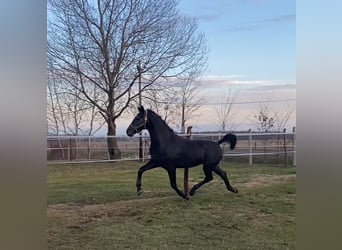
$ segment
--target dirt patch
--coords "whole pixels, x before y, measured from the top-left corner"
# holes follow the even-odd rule
[[[292,175],[275,175],[277,176],[271,175],[255,175],[251,177],[248,181],[248,182],[240,184],[239,187],[248,188],[259,187],[263,187],[275,185],[275,184],[287,182],[296,179],[296,175],[294,174],[290,174]]]
[[[117,201],[112,203],[106,204],[91,204],[86,205],[72,204],[63,204],[49,205],[47,209],[47,215],[49,219],[52,223],[56,223],[62,225],[67,228],[81,227],[91,222],[111,219],[111,220],[119,222],[126,219],[129,217],[140,216],[140,206],[149,202],[153,201],[156,206],[164,199],[171,198],[168,196],[166,197],[158,197],[159,201],[154,198],[148,198],[128,200]]]
[[[55,223],[57,223],[67,228],[74,228],[78,227],[82,228],[85,225],[90,222],[104,219],[115,216],[119,216],[119,212],[115,215],[116,210],[109,209],[107,205],[75,205],[59,204],[57,205],[49,205],[47,211],[48,218]]]

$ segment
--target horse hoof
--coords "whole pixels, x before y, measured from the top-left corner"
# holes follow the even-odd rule
[[[236,193],[238,193],[238,189],[234,188],[233,192]]]
[[[143,192],[143,190],[138,190],[137,192],[137,196],[140,196]]]

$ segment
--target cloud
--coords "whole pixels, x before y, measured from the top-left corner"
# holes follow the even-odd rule
[[[201,82],[199,83],[201,87],[206,88],[224,88],[229,86],[233,86],[244,88],[249,88],[258,87],[265,86],[263,87],[270,86],[282,86],[291,85],[295,86],[295,81],[286,80],[271,80],[255,79],[251,79],[247,76],[245,75],[241,75],[235,74],[237,75],[210,75],[201,80]]]
[[[206,79],[213,80],[217,80],[221,79],[225,80],[230,79],[243,78],[247,77],[247,75],[237,74],[232,74],[230,75],[210,75],[206,76]]]
[[[277,92],[284,92],[282,93],[288,92],[295,93],[297,88],[296,84],[293,84],[290,83],[286,84],[279,84],[269,85],[257,86],[246,89],[244,90],[247,94],[247,92],[252,93],[258,93]]]
[[[245,23],[239,24],[234,26],[226,27],[223,28],[223,31],[228,32],[247,32],[257,30],[263,28],[267,26],[267,24],[276,24],[280,23],[291,22],[296,20],[296,15],[294,14],[284,14],[286,15],[281,15],[261,20],[257,20]]]
[[[196,17],[201,21],[206,22],[210,22],[215,21],[225,16],[229,13],[238,9],[246,5],[252,5],[258,4],[258,2],[263,0],[238,0],[240,1],[232,0],[218,0],[214,1],[202,0],[196,0],[196,4],[185,4],[183,3],[189,0],[182,0],[181,2],[182,10],[185,14]]]
[[[226,32],[236,32],[253,31],[259,29],[259,26],[253,25],[240,25],[242,26],[237,26],[225,27],[223,30]]]
[[[215,21],[219,19],[221,15],[217,13],[204,13],[196,15],[196,17],[198,20],[206,22]]]
[[[296,15],[294,14],[289,14],[285,15],[282,15],[278,16],[268,19],[266,19],[260,22],[274,23],[285,22],[291,21],[295,21],[296,19]]]

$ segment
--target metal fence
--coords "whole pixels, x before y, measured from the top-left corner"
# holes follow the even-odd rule
[[[96,136],[47,136],[47,163],[70,163],[91,162],[110,161],[145,160],[149,159],[149,154],[150,138],[146,135],[142,135],[142,141],[143,159],[139,159],[139,136],[130,137],[124,136],[117,136],[117,142],[121,155],[120,159],[110,160],[109,157],[107,143],[107,136],[100,137]],[[229,150],[229,145],[221,144],[224,156],[222,161],[229,162],[245,162],[251,164],[269,164],[292,165],[296,165],[296,134],[294,129],[293,132],[261,133],[252,132],[236,133],[238,140],[236,147],[233,151]],[[217,141],[225,134],[213,133],[195,133],[191,135],[191,140],[206,140]],[[179,135],[185,137],[190,135]]]

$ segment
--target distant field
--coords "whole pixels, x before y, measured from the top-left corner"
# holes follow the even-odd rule
[[[138,199],[135,186],[136,172],[143,163],[137,162],[119,163],[48,165],[48,249],[273,249],[296,249],[296,220],[295,215],[296,193],[296,169],[292,167],[284,167],[237,164],[222,164],[221,167],[227,171],[232,185],[239,189],[239,194],[234,194],[227,191],[222,180],[216,174],[213,181],[201,187],[193,197],[186,201],[177,196],[170,186],[167,174],[163,169],[159,168],[145,172],[142,182],[144,192]],[[190,186],[203,179],[202,167],[189,169]],[[182,187],[183,170],[178,170],[178,186]]]

